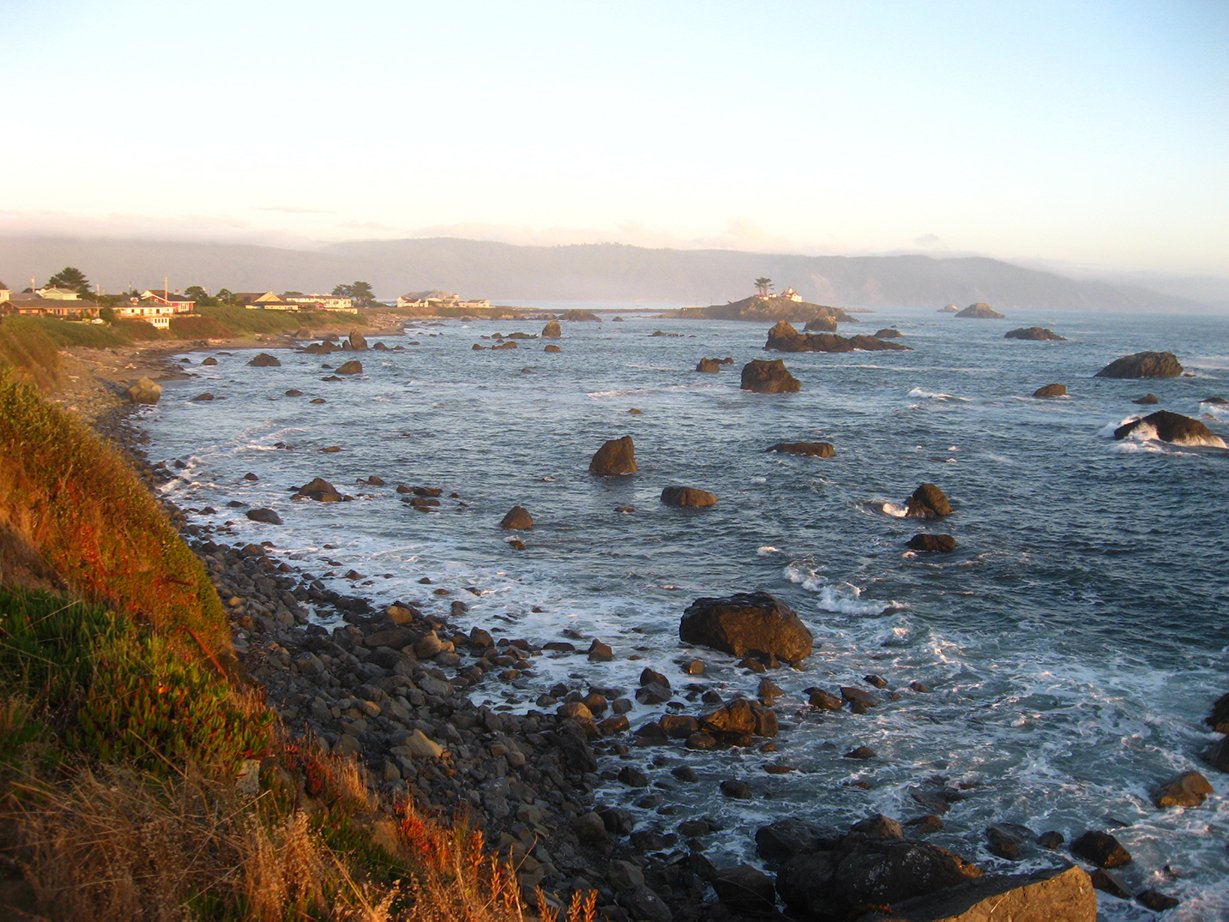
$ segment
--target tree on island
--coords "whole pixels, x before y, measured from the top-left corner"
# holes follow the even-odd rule
[[[49,278],[45,287],[65,289],[75,291],[80,297],[87,298],[91,295],[91,286],[88,279],[79,269],[69,266]]]
[[[376,302],[374,292],[370,284],[364,281],[356,281],[348,285],[339,284],[332,291],[332,295],[336,297],[347,297],[352,298],[358,307],[372,307]]]
[[[772,280],[765,277],[760,277],[755,280],[755,286],[760,297],[767,297],[769,296],[773,286]]]

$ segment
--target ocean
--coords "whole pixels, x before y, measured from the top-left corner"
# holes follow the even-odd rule
[[[931,841],[1001,872],[1053,864],[1056,855],[1039,850],[1019,865],[989,855],[984,830],[999,822],[1076,837],[1089,828],[1110,830],[1136,859],[1119,872],[1135,892],[1150,886],[1183,900],[1171,919],[1229,918],[1229,779],[1199,761],[1214,736],[1201,721],[1229,682],[1229,450],[1111,438],[1122,421],[1151,411],[1132,402],[1151,391],[1162,408],[1198,418],[1229,439],[1229,406],[1203,400],[1229,394],[1229,318],[1014,311],[1003,321],[959,319],[927,307],[867,312],[844,335],[897,325],[910,352],[777,354],[762,349],[769,324],[669,319],[634,311],[565,325],[560,354],[546,354],[539,338],[493,352],[493,333],[540,333],[542,320],[413,323],[404,336],[370,337],[405,350],[319,356],[275,349],[281,368],[247,368],[252,352],[219,352],[215,367],[188,353],[190,380],[166,383],[161,403],[140,412],[150,460],[178,468],[166,495],[229,543],[272,541],[273,555],[341,590],[444,614],[458,597],[470,610],[454,622],[540,643],[570,639],[579,652],[543,652],[533,673],[507,685],[490,675],[471,697],[523,712],[552,684],[634,690],[645,666],[667,674],[676,695],[671,705],[635,705],[632,726],[671,710],[698,715],[701,690],[754,697],[761,677],[736,667],[733,657],[679,643],[679,617],[695,598],[764,589],[791,605],[815,636],[815,651],[802,667],[768,672],[782,690],[775,750],[634,749],[629,757],[658,783],[651,797],[613,782],[599,794],[666,832],[687,816],[711,816],[724,827],[706,853],[720,864],[754,859],[754,829],[788,815],[843,827],[877,811],[903,820],[931,812],[932,795],[945,791],[952,801]],[[900,696],[862,714],[811,709],[804,688],[862,685],[873,672]],[[1151,349],[1175,353],[1189,374],[1175,379],[1113,380],[1093,376],[1113,358]],[[1204,772],[1217,792],[1199,808],[1159,810],[1150,803],[1154,786],[1190,769]],[[798,394],[764,395],[739,390],[739,370],[752,358],[781,358],[803,386]],[[627,478],[597,479],[586,468],[603,441],[632,435],[640,472]],[[923,481],[940,485],[956,512],[939,523],[897,517],[906,498]],[[716,494],[718,505],[698,511],[667,508],[658,498],[666,485],[696,486]],[[294,487],[323,476],[354,501],[328,505],[290,499]],[[904,544],[917,531],[951,533],[959,544],[952,555],[913,554]],[[512,505],[525,505],[536,522],[518,551],[498,524]],[[424,514],[403,503],[397,483],[443,488],[439,507]],[[827,460],[766,452],[777,441],[826,441],[837,449]],[[1099,893],[1102,919],[1151,919],[1145,908]],[[1048,326],[1067,342],[1008,341],[1009,328]],[[277,510],[284,525],[251,523],[229,500]],[[752,800],[726,799],[717,788],[728,777],[750,782]],[[583,653],[592,637],[612,645],[614,661],[591,664]],[[328,382],[329,367],[360,358],[363,375]],[[702,356],[734,359],[716,375],[693,370]],[[1066,384],[1069,397],[1037,400],[1030,394],[1048,383]],[[696,656],[708,665],[704,676],[686,676],[678,664]],[[686,763],[700,780],[679,785],[668,769]],[[876,752],[868,761],[845,758],[858,745]]]

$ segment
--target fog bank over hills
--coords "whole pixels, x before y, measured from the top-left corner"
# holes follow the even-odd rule
[[[717,250],[650,249],[616,244],[529,246],[451,238],[388,240],[336,243],[309,250],[237,244],[45,237],[41,238],[0,238],[0,278],[18,290],[71,264],[106,291],[160,286],[165,276],[174,290],[197,284],[211,291],[224,287],[233,291],[274,290],[329,291],[339,283],[369,281],[382,300],[410,291],[442,288],[504,304],[534,301],[558,301],[701,305],[737,300],[751,293],[754,278],[769,276],[778,291],[793,286],[807,301],[856,308],[961,305],[983,300],[999,308],[1102,310],[1116,312],[1209,311],[1225,300],[1179,297],[1177,291],[1213,292],[1212,286],[1179,288],[1182,280],[1166,279],[1167,294],[1127,281],[1078,278],[983,257],[938,258],[916,255],[866,256],[800,256]]]

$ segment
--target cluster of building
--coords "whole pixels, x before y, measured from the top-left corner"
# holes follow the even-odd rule
[[[0,286],[0,316],[49,316],[63,319],[87,321],[99,319],[103,305],[82,296],[75,290],[51,287],[27,290],[16,294]],[[143,320],[158,329],[168,329],[172,318],[193,315],[197,302],[184,294],[163,289],[146,289],[137,296],[121,300],[110,308],[116,318]],[[229,298],[230,303],[254,310],[297,311],[324,311],[356,314],[358,310],[353,298],[321,294],[281,294],[266,292],[234,292]],[[456,293],[433,290],[407,293],[396,300],[397,308],[441,308],[484,309],[491,307],[489,300],[462,300]]]

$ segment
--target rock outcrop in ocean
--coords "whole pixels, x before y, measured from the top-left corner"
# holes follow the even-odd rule
[[[878,336],[860,335],[852,337],[843,337],[833,333],[801,333],[786,320],[780,320],[768,332],[765,348],[773,351],[794,352],[816,352],[845,353],[857,350],[868,351],[909,351],[909,347],[885,339]]]
[[[1133,436],[1144,438],[1153,438],[1180,445],[1225,448],[1226,444],[1223,439],[1211,432],[1203,422],[1177,413],[1161,410],[1140,418],[1132,420],[1118,427],[1114,432],[1114,439],[1120,440]]]
[[[729,597],[697,599],[686,609],[680,622],[679,635],[682,642],[706,646],[738,656],[759,655],[791,662],[801,661],[811,654],[813,644],[812,635],[795,612],[784,603],[765,592],[735,594]]]
[[[1005,315],[993,309],[989,304],[982,302],[977,302],[957,312],[955,316],[960,318],[983,319],[1003,319]]]
[[[801,390],[801,382],[790,374],[782,360],[762,360],[756,359],[746,364],[742,369],[740,389],[761,393],[793,393]]]
[[[1163,378],[1180,376],[1185,371],[1172,352],[1141,352],[1118,358],[1096,373],[1095,377],[1127,379],[1159,377]]]

